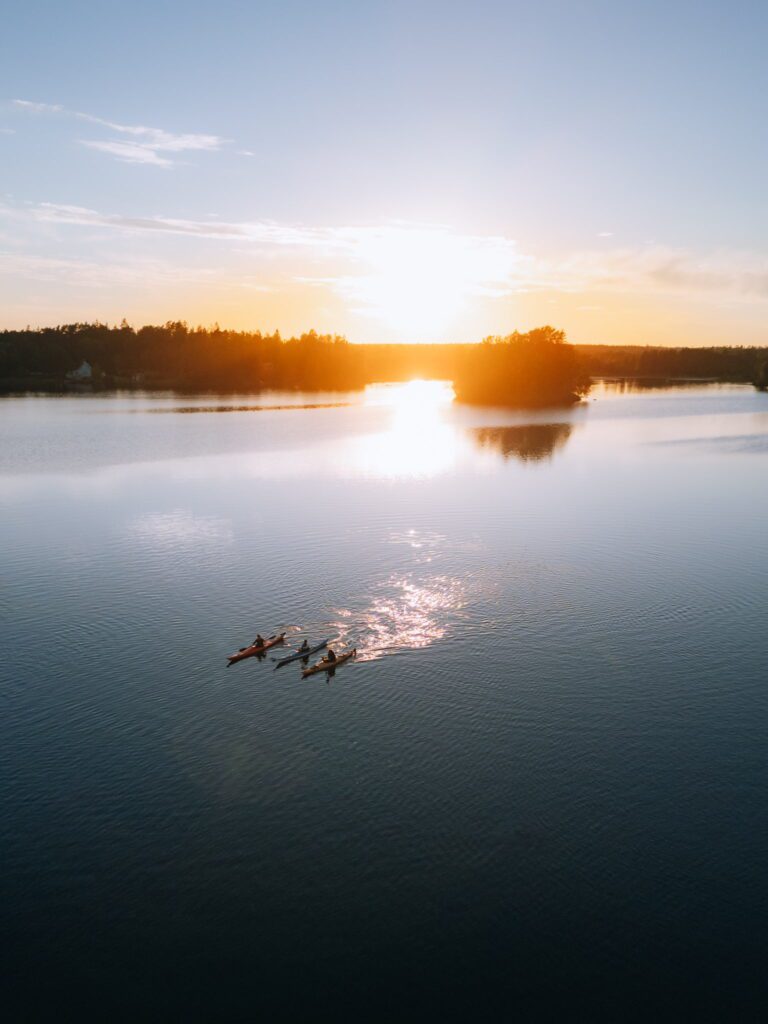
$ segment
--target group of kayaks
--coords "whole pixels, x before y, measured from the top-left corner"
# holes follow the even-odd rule
[[[310,656],[326,648],[331,640],[327,639],[315,645],[301,648],[287,656],[276,660],[275,670],[294,661],[305,660],[305,667],[301,670],[303,678],[322,672],[330,672],[356,655],[356,648],[331,658],[325,657],[310,667],[306,663]],[[228,656],[227,667],[235,663],[254,656],[263,656],[271,648],[284,643],[286,635],[284,632],[272,636],[260,643],[255,643],[241,649],[234,654]]]

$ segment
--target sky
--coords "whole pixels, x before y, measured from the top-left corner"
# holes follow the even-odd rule
[[[0,328],[94,320],[140,324],[175,320],[294,334],[309,329],[343,334],[355,342],[465,342],[551,322],[578,343],[657,344],[768,344],[768,5],[762,0],[586,0],[390,2],[257,2],[18,0],[5,7],[0,35]]]

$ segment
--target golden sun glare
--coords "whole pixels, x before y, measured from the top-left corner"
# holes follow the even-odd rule
[[[355,238],[355,259],[365,270],[360,274],[343,278],[343,289],[357,312],[372,316],[393,328],[403,340],[428,341],[443,337],[469,302],[479,297],[506,294],[511,278],[521,259],[513,243],[503,238],[479,238],[457,234],[440,227],[387,227]]]
[[[359,439],[352,461],[365,475],[382,478],[431,477],[445,471],[455,462],[457,455],[456,430],[445,418],[445,414],[455,396],[451,384],[441,381],[413,380],[403,385],[380,385],[367,388],[365,401],[368,405],[383,406],[392,411],[388,430]]]

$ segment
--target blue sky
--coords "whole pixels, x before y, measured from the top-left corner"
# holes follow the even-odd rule
[[[7,10],[0,46],[0,293],[3,327],[94,318],[140,322],[180,318],[243,327],[337,330],[356,340],[465,340],[553,321],[577,341],[649,343],[765,343],[768,302],[768,135],[765,130],[767,4],[751,2],[366,3],[24,3]]]

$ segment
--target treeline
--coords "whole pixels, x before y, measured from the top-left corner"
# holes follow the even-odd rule
[[[441,345],[350,345],[343,337],[309,332],[285,340],[280,334],[191,327],[181,321],[135,329],[124,321],[117,327],[99,323],[81,323],[38,329],[0,331],[0,386],[4,391],[30,389],[53,390],[67,387],[66,376],[86,361],[93,369],[92,386],[99,387],[129,387],[251,391],[263,388],[293,388],[306,390],[355,389],[372,382],[405,380],[418,377],[454,380],[461,395],[472,402],[510,387],[523,402],[525,391],[566,400],[566,394],[579,394],[585,378],[606,376],[659,380],[688,378],[768,384],[768,348],[685,348],[567,345],[562,334],[549,327],[487,340],[481,344]]]
[[[40,378],[47,384],[65,380],[67,374],[77,369],[85,360],[93,369],[93,383],[103,386],[123,386],[242,389],[249,390],[262,388],[347,389],[361,388],[366,382],[360,352],[341,337],[310,332],[283,340],[279,333],[242,332],[189,326],[183,322],[169,322],[161,326],[144,326],[136,330],[124,321],[118,326],[86,322],[37,330],[0,331],[0,379],[32,382]]]
[[[575,345],[575,349],[592,377],[626,377],[644,379],[709,379],[732,382],[754,382],[759,368],[768,355],[768,349],[751,347],[648,347]]]

